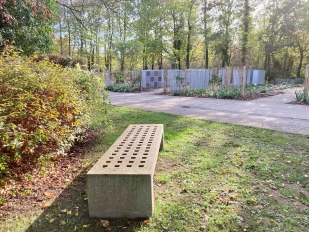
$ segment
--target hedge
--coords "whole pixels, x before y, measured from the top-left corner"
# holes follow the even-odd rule
[[[99,114],[103,124],[108,121],[106,115],[109,106],[108,99],[103,80],[89,72],[76,68],[63,68],[47,60],[37,61],[33,59],[16,56],[10,56],[8,57],[0,57],[0,168],[0,178],[3,173],[8,173],[12,167],[17,164],[25,165],[30,162],[36,161],[39,159],[48,159],[65,153],[76,140],[91,124],[95,114]]]

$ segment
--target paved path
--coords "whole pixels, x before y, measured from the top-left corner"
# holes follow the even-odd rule
[[[214,121],[265,128],[280,131],[301,134],[309,134],[309,105],[304,105],[286,104],[295,100],[294,93],[295,89],[284,90],[284,94],[280,94],[275,96],[248,101],[226,100],[220,99],[202,98],[158,95],[161,90],[139,93],[120,93],[110,92],[110,99],[112,104],[118,106],[126,106],[137,109],[168,113]]]

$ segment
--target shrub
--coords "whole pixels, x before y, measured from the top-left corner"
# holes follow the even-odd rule
[[[138,88],[132,87],[125,83],[123,84],[118,84],[114,83],[116,84],[112,84],[106,87],[106,91],[107,90],[115,92],[133,92],[138,91]]]
[[[115,74],[114,72],[115,84],[124,84],[125,82],[125,78],[124,74],[120,72],[116,72]]]
[[[47,59],[55,64],[59,65],[64,68],[67,67],[75,68],[77,64],[78,65],[79,65],[81,69],[86,70],[87,70],[87,61],[83,58],[79,57],[75,58],[61,56],[59,55],[50,54],[48,55],[43,55],[35,56],[34,59],[36,61],[41,61]]]
[[[63,154],[74,142],[83,131],[89,126],[92,121],[94,114],[99,114],[103,118],[103,122],[107,121],[105,116],[108,108],[107,97],[103,81],[89,72],[78,69],[65,68],[65,69],[46,60],[36,61],[15,56],[5,57],[0,57],[0,170],[4,170],[15,165],[24,165],[28,163],[37,161],[39,158],[46,159]]]

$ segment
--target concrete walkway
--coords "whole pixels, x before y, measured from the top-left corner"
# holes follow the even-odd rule
[[[125,106],[138,109],[151,111],[162,112],[184,116],[202,119],[248,126],[258,127],[299,134],[309,134],[309,105],[286,104],[295,100],[295,89],[283,90],[284,94],[280,94],[275,96],[248,101],[228,100],[207,98],[185,97],[175,96],[157,95],[162,89],[154,91],[139,93],[120,93],[110,92],[110,98],[112,105],[121,106]]]

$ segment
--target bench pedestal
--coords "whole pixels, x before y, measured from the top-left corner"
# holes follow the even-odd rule
[[[147,217],[152,216],[154,207],[153,184],[153,177],[158,154],[159,150],[163,149],[163,141],[164,133],[162,124],[138,124],[134,125],[130,125],[118,139],[102,157],[98,161],[87,174],[88,203],[89,209],[89,216],[97,218],[120,218],[124,217],[128,218]]]

